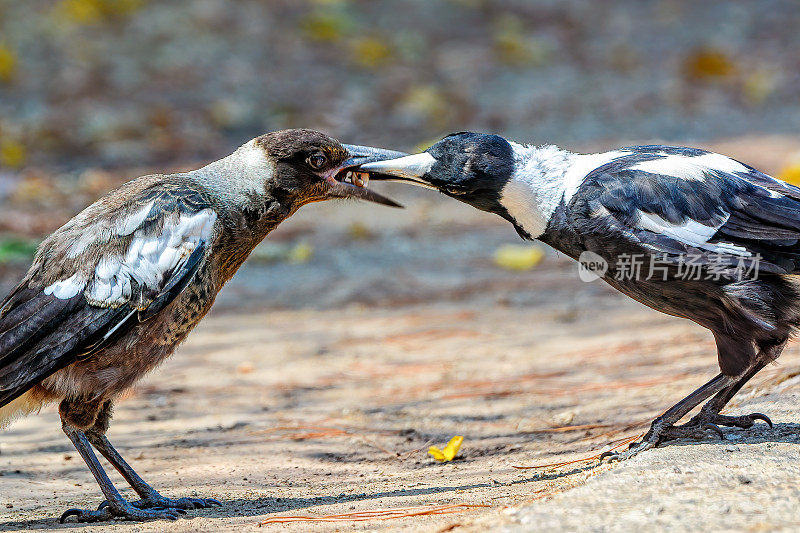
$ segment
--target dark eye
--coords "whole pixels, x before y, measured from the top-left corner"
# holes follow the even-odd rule
[[[308,157],[306,161],[310,167],[316,170],[323,168],[327,162],[327,158],[324,154],[320,153],[314,153]]]

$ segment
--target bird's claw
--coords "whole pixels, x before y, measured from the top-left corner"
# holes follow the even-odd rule
[[[751,428],[756,420],[764,421],[770,428],[774,428],[771,420],[767,415],[758,412],[745,415],[735,416],[719,414],[706,414],[702,412],[689,422],[689,424],[712,424],[718,426],[739,427],[737,428],[747,429]]]
[[[624,461],[633,457],[639,453],[655,446],[656,442],[651,439],[648,434],[642,441],[631,443],[627,449],[623,451],[610,450],[602,453],[598,458],[601,465],[605,459],[608,459],[608,463]]]
[[[103,511],[101,507],[96,511],[94,511],[76,508],[72,508],[67,510],[59,517],[59,523],[63,524],[69,516],[76,516],[77,522],[93,522],[110,520],[112,517],[109,511]]]
[[[748,415],[753,421],[757,420],[761,420],[765,422],[772,430],[773,426],[773,423],[770,418],[766,415],[765,414],[756,412],[749,415]]]
[[[185,511],[178,509],[157,508],[151,509],[140,509],[127,502],[117,505],[113,505],[106,501],[100,504],[97,510],[90,510],[74,508],[65,511],[60,517],[59,522],[64,523],[68,517],[75,516],[78,523],[107,521],[116,518],[127,520],[139,521],[164,519],[169,520],[177,520]]]
[[[605,459],[609,459],[608,463],[613,462],[619,461],[619,452],[613,450],[609,450],[599,455],[599,463],[602,464]]]
[[[721,428],[717,425],[713,423],[709,422],[704,422],[701,427],[704,430],[709,430],[715,432],[719,436],[720,440],[725,440],[724,434]]]

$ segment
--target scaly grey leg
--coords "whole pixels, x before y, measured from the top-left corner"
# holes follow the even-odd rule
[[[64,512],[60,518],[61,524],[70,516],[76,516],[78,522],[91,522],[106,521],[116,517],[128,520],[178,519],[179,510],[172,509],[149,510],[136,508],[123,498],[113,485],[96,457],[84,432],[64,422],[62,428],[92,473],[106,498],[107,505],[95,511],[73,508]]]

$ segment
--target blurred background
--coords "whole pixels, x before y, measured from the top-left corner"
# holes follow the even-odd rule
[[[791,0],[696,2],[689,0],[624,0],[615,2],[462,0],[424,1],[323,0],[311,1],[200,0],[191,2],[134,0],[0,0],[0,264],[6,289],[25,267],[38,240],[106,191],[140,174],[191,168],[220,157],[262,132],[291,127],[316,128],[350,142],[416,151],[451,131],[480,130],[535,144],[555,143],[577,150],[598,150],[628,143],[665,142],[713,147],[789,180],[800,181],[800,31],[800,4]],[[428,193],[388,186],[411,206],[404,214],[360,206],[311,206],[284,227],[270,241],[255,254],[267,263],[309,263],[363,283],[364,269],[375,268],[373,283],[404,258],[429,257],[439,246],[468,260],[492,262],[499,237],[514,244],[515,234],[501,221]],[[432,250],[418,250],[423,238],[477,224],[499,228],[483,242],[481,232],[454,231],[457,239],[431,243]],[[341,247],[383,236],[391,238],[385,250],[372,241],[358,271],[348,267],[356,253]],[[506,250],[522,270],[537,263],[539,254],[518,257]],[[271,303],[295,304],[296,294],[275,296]],[[440,287],[441,270],[430,264],[427,274]],[[345,289],[331,303],[361,298]],[[461,283],[470,270],[454,273],[451,282]],[[398,236],[409,236],[408,248],[397,248]],[[313,270],[307,275],[318,280],[327,274]],[[321,248],[311,243],[321,231]],[[376,295],[393,292],[382,284]]]
[[[436,1],[342,0],[0,0],[0,291],[4,294],[22,277],[40,240],[106,191],[142,174],[197,168],[266,131],[295,127],[318,128],[346,142],[418,151],[448,132],[481,129],[533,144],[555,143],[581,152],[656,142],[704,147],[735,157],[781,178],[800,184],[800,3],[793,0],[725,1],[669,0],[446,0]],[[575,263],[540,245],[521,242],[509,223],[429,191],[393,184],[373,185],[408,206],[404,211],[360,203],[328,202],[306,206],[269,236],[221,293],[210,316],[168,364],[145,380],[120,408],[113,431],[140,454],[134,458],[178,496],[188,487],[235,501],[244,515],[323,505],[379,507],[481,498],[493,505],[528,497],[545,482],[508,465],[555,461],[644,429],[651,418],[718,371],[709,332],[644,308],[600,283],[580,283]],[[21,494],[0,527],[52,512],[55,479],[63,508],[89,495],[90,473],[71,462],[53,407],[3,433],[0,472],[11,494]],[[780,397],[757,395],[755,409],[778,420],[798,420],[800,372],[794,347],[757,379],[759,391],[781,389]],[[797,491],[792,458],[747,491],[736,480],[726,496],[715,476],[704,509],[728,502],[725,518],[756,506],[775,520],[781,505],[757,502],[782,474],[790,495]],[[466,436],[459,465],[436,470],[425,456],[428,444],[444,444],[455,434]],[[298,426],[329,428],[267,439],[253,432]],[[211,471],[186,462],[188,452],[225,466]],[[676,515],[717,520],[718,514],[674,511]],[[287,498],[263,497],[265,483]],[[717,522],[682,529],[724,528]],[[786,524],[799,523],[795,505]],[[608,513],[585,512],[587,521]],[[180,461],[183,479],[171,475]],[[231,508],[213,512],[229,519]]]
[[[0,262],[6,287],[26,265],[38,240],[107,190],[140,174],[191,168],[220,157],[261,132],[292,127],[317,128],[348,142],[411,150],[420,150],[447,132],[467,130],[489,131],[532,144],[555,143],[575,150],[599,150],[629,143],[662,142],[706,146],[739,158],[787,180],[800,182],[800,4],[790,0],[743,2],[667,0],[601,2],[549,0],[527,1],[473,0],[413,1],[320,0],[312,1],[198,0],[193,2],[134,0],[0,0]],[[364,285],[364,276],[372,280],[371,299],[415,291],[383,281],[387,266],[398,269],[405,259],[436,261],[437,249],[464,260],[449,268],[408,269],[408,276],[425,286],[440,287],[445,275],[456,286],[475,274],[467,264],[522,270],[535,266],[541,254],[506,248],[498,266],[497,247],[517,240],[506,223],[426,192],[382,186],[410,205],[404,213],[363,206],[311,206],[282,227],[254,257],[274,269],[289,263],[285,277],[305,272],[295,265],[312,263],[308,276],[320,280],[333,273]],[[268,301],[280,306],[320,302],[314,285],[306,297],[279,291]],[[365,297],[341,287],[330,305]],[[261,280],[262,289],[286,289]]]

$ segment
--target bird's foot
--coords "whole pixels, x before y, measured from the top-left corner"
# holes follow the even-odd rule
[[[631,444],[627,450],[619,452],[614,451],[604,452],[599,458],[601,463],[607,458],[609,462],[626,460],[665,441],[680,439],[686,439],[703,440],[713,431],[720,439],[724,439],[724,434],[720,426],[737,427],[745,429],[751,428],[757,419],[767,423],[769,427],[773,427],[771,420],[765,414],[759,413],[737,416],[732,416],[706,412],[702,411],[683,425],[661,427],[657,429],[653,427],[642,440]]]
[[[145,509],[136,507],[132,503],[125,501],[119,503],[111,504],[106,501],[96,510],[79,509],[75,508],[65,511],[60,518],[60,523],[64,523],[68,517],[72,516],[76,517],[77,522],[95,522],[108,521],[117,518],[124,520],[139,521],[158,520],[162,519],[171,520],[177,520],[181,514],[185,514],[185,510],[178,508],[159,508]]]
[[[722,430],[719,426],[736,427],[746,429],[751,428],[754,424],[756,420],[763,420],[771,429],[773,426],[772,422],[765,414],[759,413],[754,413],[746,415],[734,416],[705,412],[701,411],[700,413],[691,419],[685,424],[679,426],[675,426],[665,429],[661,436],[661,441],[665,441],[679,439],[692,439],[701,440],[707,437],[708,431],[712,431],[718,435],[721,440],[725,438]]]
[[[773,424],[769,417],[765,414],[755,412],[747,415],[733,416],[718,414],[705,416],[703,419],[712,423],[720,426],[737,427],[745,429],[751,428],[754,424],[756,420],[762,420],[772,429]]]
[[[170,509],[187,510],[212,507],[222,505],[221,501],[211,498],[201,498],[187,497],[175,499],[167,498],[156,492],[153,494],[136,501],[130,502],[131,505],[139,509]],[[99,505],[98,512],[110,504],[107,500]]]

